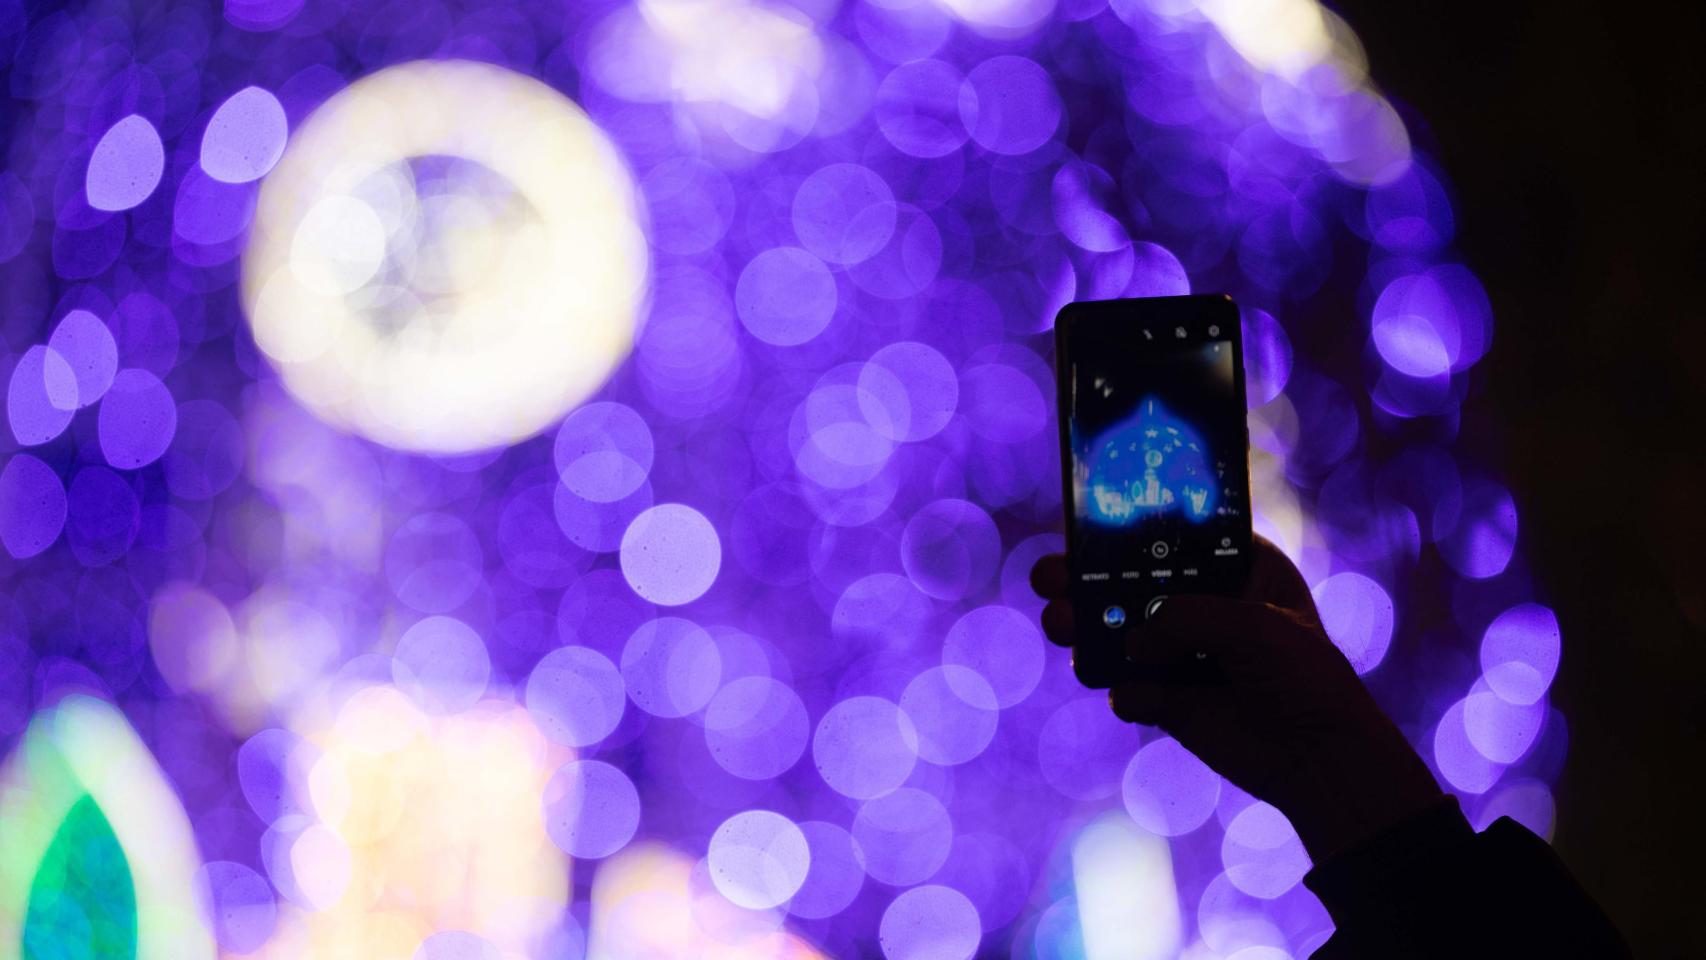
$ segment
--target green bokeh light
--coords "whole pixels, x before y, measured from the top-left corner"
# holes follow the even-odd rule
[[[31,885],[22,937],[23,960],[134,960],[137,954],[138,919],[131,871],[123,850],[107,818],[93,798],[85,795],[72,806],[45,852]]]

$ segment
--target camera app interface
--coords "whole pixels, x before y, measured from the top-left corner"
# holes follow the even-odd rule
[[[1116,336],[1104,331],[1080,337],[1072,352],[1070,421],[1075,565],[1082,581],[1132,586],[1189,588],[1182,581],[1207,581],[1247,558],[1249,532],[1244,406],[1238,390],[1235,349],[1231,341],[1157,331],[1145,342],[1141,329],[1127,328]]]

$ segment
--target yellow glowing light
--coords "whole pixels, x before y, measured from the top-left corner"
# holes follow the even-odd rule
[[[1334,53],[1327,25],[1327,12],[1314,0],[1205,0],[1198,9],[1212,22],[1239,53],[1256,65],[1293,80]]]
[[[468,931],[490,941],[505,959],[531,957],[567,905],[570,864],[547,837],[539,804],[551,772],[569,758],[568,751],[547,741],[520,706],[488,700],[453,716],[429,716],[393,686],[375,685],[355,690],[325,723],[297,722],[298,731],[319,748],[304,785],[318,819],[288,842],[289,877],[309,907],[284,906],[277,933],[258,954],[265,959],[342,957],[412,959],[423,940],[442,930]]]
[[[645,284],[646,246],[636,215],[635,187],[609,140],[575,104],[536,80],[492,66],[458,61],[421,61],[394,66],[357,81],[327,101],[293,134],[284,156],[264,181],[243,266],[242,297],[257,343],[277,366],[292,396],[323,420],[393,447],[434,452],[463,452],[507,445],[543,429],[598,388],[628,351]]]
[[[340,634],[326,616],[282,585],[267,584],[245,599],[228,615],[236,633],[228,638],[225,633],[226,621],[218,615],[225,608],[196,588],[166,587],[153,600],[149,625],[151,647],[164,676],[177,687],[171,665],[185,662],[184,646],[190,654],[204,649],[220,654],[191,671],[186,668],[195,689],[207,694],[222,711],[226,725],[238,734],[263,728],[273,713],[294,707],[303,698],[317,691],[327,671],[336,666],[341,648]]]
[[[20,957],[24,921],[35,874],[51,841],[73,806],[87,796],[97,804],[122,849],[134,891],[137,922],[136,960],[212,960],[216,947],[195,899],[195,875],[200,863],[191,826],[179,800],[146,747],[113,705],[79,693],[38,714],[0,773],[0,960]]]
[[[724,899],[705,876],[696,874],[695,861],[661,844],[642,842],[631,845],[599,867],[592,890],[587,960],[633,960],[646,957],[673,960],[823,960],[823,956],[802,938],[782,928],[782,915],[776,910],[745,910]]]
[[[670,83],[675,94],[686,102],[722,102],[758,117],[774,117],[783,111],[800,85],[813,82],[822,65],[822,49],[809,20],[796,11],[735,0],[641,0],[638,7],[645,21],[670,50]]]
[[[209,592],[192,584],[172,581],[157,591],[150,604],[148,630],[151,652],[161,675],[174,690],[180,693],[209,691],[219,684],[235,666],[239,656],[237,631],[228,609]]]
[[[1260,503],[1255,516],[1257,531],[1270,539],[1289,556],[1296,558],[1305,546],[1305,521],[1296,491],[1284,473],[1285,461],[1282,457],[1260,449],[1252,448],[1250,464],[1253,499]]]
[[[1256,98],[1243,106],[1260,109],[1277,132],[1294,143],[1311,149],[1346,181],[1364,186],[1390,182],[1406,172],[1413,156],[1408,132],[1396,110],[1370,83],[1365,52],[1349,25],[1317,0],[1146,0],[1135,6],[1164,22],[1186,27],[1208,22],[1243,60],[1266,76],[1253,95],[1246,76],[1221,86],[1228,99]],[[1022,3],[1018,0],[938,0],[975,25],[975,17],[961,7]],[[1223,72],[1211,61],[1207,71],[1214,80]]]

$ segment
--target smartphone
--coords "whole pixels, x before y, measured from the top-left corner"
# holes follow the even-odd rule
[[[1124,651],[1124,626],[1153,614],[1170,594],[1187,593],[1237,594],[1246,585],[1253,553],[1244,372],[1238,308],[1227,295],[1197,295],[1070,303],[1060,311],[1055,322],[1058,401],[1070,591],[1079,636],[1072,655],[1075,673],[1086,685],[1105,688],[1135,676]]]

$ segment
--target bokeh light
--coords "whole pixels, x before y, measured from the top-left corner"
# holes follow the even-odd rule
[[[590,859],[607,857],[621,848],[632,838],[640,820],[640,801],[632,782],[618,769],[602,761],[582,760],[569,763],[557,771],[546,788],[545,811],[547,829],[556,845],[573,856]]]
[[[525,685],[524,703],[543,733],[555,741],[573,747],[587,747],[603,739],[615,730],[623,715],[627,697],[622,676],[611,660],[594,650],[577,646],[563,646],[542,657],[530,674]]]
[[[1295,832],[1282,813],[1266,803],[1255,803],[1238,813],[1227,826],[1221,853],[1228,880],[1239,890],[1254,897],[1270,900],[1279,897],[1297,885],[1309,867],[1309,860]]]
[[[968,960],[975,954],[981,938],[976,908],[964,894],[950,887],[938,885],[913,887],[894,899],[883,913],[879,929],[879,940],[884,956],[892,960]]]
[[[264,177],[282,157],[286,145],[288,122],[284,108],[270,91],[250,85],[238,91],[221,103],[209,120],[201,143],[200,166],[212,179],[225,183],[246,183]]]
[[[1547,608],[1538,604],[1524,603],[1511,608],[1498,615],[1487,627],[1480,644],[1480,664],[1488,684],[1497,695],[1512,704],[1527,705],[1535,703],[1545,694],[1556,672],[1560,656],[1560,632],[1555,615]]]
[[[57,474],[44,462],[28,454],[18,453],[9,458],[0,475],[0,542],[14,559],[27,559],[43,552],[58,538],[67,517],[67,494]]]
[[[793,896],[804,882],[810,863],[810,849],[804,834],[788,819],[774,812],[757,810],[740,813],[725,821],[712,835],[707,856],[714,885],[733,903],[748,909],[761,910],[779,906]]]
[[[691,602],[704,594],[716,579],[721,565],[721,542],[715,529],[701,512],[682,504],[663,504],[647,509],[634,518],[621,536],[620,561],[624,576],[640,597],[662,606],[677,606]]]
[[[1165,736],[1117,723],[1042,637],[1029,567],[1062,545],[1049,323],[1071,299],[1228,291],[1243,308],[1257,528],[1299,562],[1329,633],[1479,827],[1508,815],[1546,834],[1568,733],[1549,696],[1563,640],[1525,561],[1521,506],[1463,438],[1495,327],[1486,292],[1455,250],[1451,184],[1376,88],[1354,33],[1315,0],[1189,2],[644,0],[630,5],[167,0],[143,18],[103,5],[0,14],[9,101],[0,174],[0,753],[33,787],[3,794],[0,943],[22,944],[30,885],[70,875],[12,840],[78,836],[132,864],[139,941],[159,956],[630,957],[1275,957],[1307,955],[1330,931],[1289,826]],[[151,902],[144,855],[176,871]],[[37,924],[27,941],[44,949],[70,927]],[[98,715],[99,736],[49,734]]]
[[[490,660],[482,638],[467,625],[451,617],[436,616],[426,618],[410,626],[399,639],[392,660],[392,677],[397,687],[408,695],[423,709],[432,713],[451,713],[463,710],[477,702],[485,691],[490,673]]]
[[[74,692],[38,713],[23,736],[21,748],[0,767],[0,820],[8,826],[0,835],[0,938],[24,955],[61,955],[65,950],[118,951],[149,960],[177,957],[208,960],[216,956],[214,931],[194,893],[200,865],[195,833],[170,781],[122,714],[108,702]]]
[[[857,696],[831,706],[818,723],[812,742],[813,757],[824,782],[838,793],[860,801],[889,794],[907,780],[917,762],[918,734],[910,719],[892,702],[873,696]]]
[[[339,91],[294,132],[281,159],[264,181],[245,258],[243,291],[257,346],[276,364],[294,395],[323,418],[400,448],[462,453],[511,443],[543,429],[599,386],[627,351],[644,273],[643,241],[635,221],[632,181],[605,136],[578,107],[548,87],[518,74],[473,62],[417,62],[374,73]]]
[[[692,621],[668,616],[643,623],[630,638],[621,655],[621,671],[630,699],[645,712],[661,717],[674,718],[696,713],[708,704],[722,678],[721,652],[709,632]]]
[[[152,194],[160,182],[166,158],[159,133],[149,119],[133,114],[118,121],[97,142],[89,159],[86,188],[89,206],[100,211],[122,211],[138,206]]]
[[[945,665],[922,672],[908,684],[899,700],[899,705],[918,734],[918,753],[921,758],[935,764],[952,765],[967,762],[982,752],[992,740],[997,729],[999,704],[993,689],[984,677],[973,670],[955,665]]]
[[[1395,614],[1392,600],[1378,582],[1359,573],[1347,571],[1327,577],[1314,587],[1313,594],[1325,630],[1359,674],[1366,674],[1382,663],[1392,638]]]
[[[118,361],[118,347],[110,330],[100,318],[87,310],[77,309],[69,312],[55,327],[48,340],[48,349],[66,362],[76,379],[77,387],[76,407],[80,408],[89,406],[99,400],[114,383]]]
[[[113,379],[99,410],[98,426],[100,446],[108,464],[121,469],[134,470],[157,460],[169,447],[177,426],[177,408],[169,391],[158,378],[146,370],[121,370]]]
[[[766,781],[782,775],[798,761],[805,751],[810,733],[809,715],[799,696],[787,685],[770,677],[748,675],[725,685],[708,704],[704,714],[705,740],[713,759],[730,774],[747,780]]]
[[[857,852],[850,833],[838,824],[822,821],[811,821],[798,825],[809,846],[808,869],[803,882],[788,905],[790,914],[809,920],[825,919],[839,914],[851,904],[860,891],[865,879],[865,873],[857,858]]]
[[[940,869],[950,853],[953,836],[951,820],[941,801],[928,791],[904,787],[863,802],[855,816],[851,832],[864,869],[872,879],[897,887],[907,887],[928,879]]]
[[[1082,831],[1072,847],[1073,885],[1079,915],[1082,952],[1086,960],[1162,960],[1180,955],[1181,919],[1170,850],[1166,840],[1115,814],[1105,814]]]
[[[13,367],[7,394],[7,411],[12,434],[18,443],[25,446],[39,445],[57,438],[70,423],[79,398],[76,374],[63,355],[50,347],[38,345],[29,348]]]
[[[204,914],[210,918],[215,938],[224,949],[241,954],[253,952],[268,941],[276,929],[278,908],[272,888],[265,878],[244,863],[216,860],[203,866],[197,876],[197,892],[200,897]]]
[[[1221,778],[1171,737],[1162,737],[1142,746],[1132,757],[1124,773],[1121,790],[1125,807],[1134,822],[1149,833],[1165,837],[1185,834],[1203,825],[1214,812],[1221,793]]]

